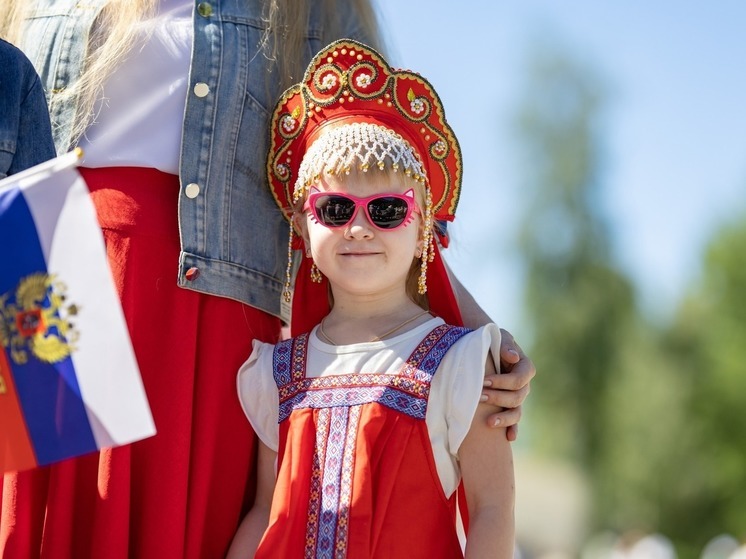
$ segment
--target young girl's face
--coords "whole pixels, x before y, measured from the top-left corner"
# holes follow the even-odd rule
[[[363,208],[359,208],[353,218],[343,226],[331,228],[319,223],[310,210],[305,211],[298,221],[305,242],[318,268],[330,281],[335,300],[346,294],[357,296],[371,296],[406,295],[406,279],[413,260],[422,249],[422,222],[421,209],[416,196],[412,202],[415,209],[403,224],[395,228],[383,230],[372,224]],[[351,195],[360,198],[382,194],[404,194],[411,190],[417,191],[417,184],[402,173],[386,173],[371,171],[350,176],[327,176],[314,187],[321,192],[333,192]]]

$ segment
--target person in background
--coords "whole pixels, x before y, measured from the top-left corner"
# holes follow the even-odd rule
[[[4,40],[0,39],[0,179],[55,157],[55,152],[46,100],[39,77],[31,63],[21,50]]]
[[[4,558],[211,558],[224,556],[242,516],[253,501],[256,438],[235,397],[235,372],[250,352],[252,340],[276,342],[280,337],[286,239],[285,224],[266,188],[264,164],[268,118],[273,101],[290,84],[296,82],[313,54],[334,38],[347,36],[377,45],[377,31],[368,0],[116,0],[2,0],[0,33],[21,47],[40,73],[48,98],[57,153],[79,146],[86,155],[80,170],[89,187],[105,237],[109,258],[158,433],[148,440],[3,478],[0,553]],[[514,367],[511,374],[487,378],[493,389],[484,391],[491,404],[511,408],[496,416],[504,427],[516,423],[535,368],[515,344],[505,343],[500,355]],[[483,322],[485,314],[464,294],[465,319]]]

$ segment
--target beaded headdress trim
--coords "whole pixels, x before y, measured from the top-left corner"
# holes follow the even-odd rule
[[[424,184],[426,178],[420,161],[411,145],[399,134],[389,128],[376,124],[364,122],[355,122],[348,124],[343,124],[325,131],[306,151],[298,171],[298,177],[295,183],[293,197],[296,201],[312,184],[317,184],[323,173],[334,174],[350,173],[353,168],[366,173],[370,168],[383,170],[387,165],[396,171],[400,170],[407,176]]]

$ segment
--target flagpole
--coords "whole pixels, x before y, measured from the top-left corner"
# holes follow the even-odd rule
[[[69,152],[44,162],[0,180],[0,191],[10,185],[18,187],[31,179],[35,180],[41,178],[41,175],[46,175],[65,170],[79,164],[83,157],[84,153],[79,146]]]

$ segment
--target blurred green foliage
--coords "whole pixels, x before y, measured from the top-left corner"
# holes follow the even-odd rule
[[[523,157],[523,189],[529,200],[520,243],[527,270],[526,308],[534,338],[529,351],[541,374],[533,384],[531,417],[537,451],[575,464],[588,478],[593,501],[589,534],[600,530],[660,532],[672,539],[681,558],[697,557],[708,540],[724,531],[746,540],[746,221],[725,228],[713,241],[703,264],[703,276],[669,324],[652,324],[639,309],[633,284],[614,264],[608,223],[598,202],[602,193],[605,165],[604,126],[608,95],[604,82],[594,69],[552,45],[539,46],[530,61],[516,133]]]

